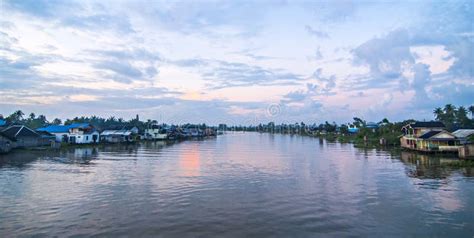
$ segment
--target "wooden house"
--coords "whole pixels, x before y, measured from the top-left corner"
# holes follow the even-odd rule
[[[444,129],[445,127],[442,122],[437,122],[434,121],[430,122],[416,122],[408,124],[402,128],[404,135],[400,138],[401,146],[404,148],[418,151],[429,152],[455,152],[457,153],[459,145],[459,141],[456,136],[449,132]]]
[[[45,140],[35,131],[25,126],[21,125],[14,125],[9,127],[8,127],[2,131],[2,133],[10,137],[15,139],[13,148],[22,147],[30,147],[45,146],[50,145],[50,141],[46,140]]]

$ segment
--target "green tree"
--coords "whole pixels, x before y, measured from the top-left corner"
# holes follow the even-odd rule
[[[451,104],[446,104],[444,108],[444,114],[442,122],[444,123],[448,130],[452,130],[455,122],[456,122],[456,107]]]
[[[444,112],[442,108],[438,107],[436,108],[435,108],[433,112],[435,116],[436,120],[441,121],[443,121],[444,116]]]
[[[353,124],[357,127],[359,128],[365,126],[366,122],[361,119],[357,117],[355,117],[353,118],[354,122]]]
[[[470,105],[468,109],[471,114],[471,119],[474,119],[474,105],[471,105],[471,107]]]
[[[53,125],[60,125],[62,123],[61,119],[57,118],[55,118],[52,122]]]
[[[470,122],[470,121],[467,115],[468,112],[466,108],[462,106],[460,106],[456,111],[456,123],[458,123],[461,127],[465,127],[469,126]]]
[[[23,119],[24,114],[25,115],[21,110],[18,110],[16,111],[6,118],[6,120],[10,123],[21,123]]]

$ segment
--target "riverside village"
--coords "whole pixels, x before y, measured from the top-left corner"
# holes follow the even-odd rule
[[[355,117],[353,122],[339,125],[332,123],[306,125],[305,123],[286,124],[276,125],[272,122],[265,124],[241,126],[221,124],[217,126],[208,126],[204,124],[194,124],[176,125],[160,124],[155,120],[140,121],[139,116],[129,121],[112,117],[106,119],[94,116],[68,119],[63,123],[58,118],[49,123],[44,115],[37,116],[32,112],[28,118],[24,118],[24,113],[19,110],[6,117],[0,116],[0,153],[6,153],[16,149],[30,149],[34,150],[59,149],[64,146],[124,143],[138,143],[142,141],[153,141],[157,140],[170,141],[178,141],[190,139],[200,139],[212,137],[233,131],[269,133],[295,134],[307,136],[320,137],[341,142],[349,142],[364,146],[388,146],[421,153],[440,154],[449,154],[462,159],[474,159],[474,120],[468,118],[466,109],[462,106],[457,108],[449,104],[444,109],[438,108],[434,111],[437,120],[429,121],[422,121],[408,120],[401,122],[392,123],[385,119],[379,122],[366,122],[359,118]],[[473,105],[469,109],[472,116]]]

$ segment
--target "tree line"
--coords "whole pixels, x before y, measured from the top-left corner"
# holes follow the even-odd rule
[[[307,125],[303,122],[291,124],[276,124],[272,122],[265,124],[247,126],[237,125],[228,126],[224,124],[220,124],[218,129],[222,130],[245,131],[275,132],[280,133],[304,133],[318,131],[322,131],[330,133],[337,132],[344,133],[348,133],[348,127],[346,123],[338,125],[337,123],[325,121],[324,123]],[[436,120],[443,122],[450,131],[461,128],[474,128],[474,105],[467,107],[461,106],[457,107],[451,104],[447,104],[442,109],[441,107],[435,108],[433,112]],[[134,118],[127,120],[113,116],[106,118],[99,117],[94,115],[89,117],[75,117],[64,121],[64,125],[69,125],[73,123],[90,123],[99,130],[110,129],[120,129],[124,127],[136,127],[143,130],[159,123],[155,120],[140,121],[138,115]],[[59,125],[63,124],[62,120],[58,118],[48,121],[45,115],[37,115],[31,112],[27,117],[20,109],[5,118],[0,114],[0,119],[6,120],[7,124],[18,124],[25,125],[34,129],[50,125]],[[399,130],[402,126],[415,120],[407,120],[400,122],[390,122],[385,118],[376,124],[380,126],[379,131],[386,132]],[[352,122],[348,123],[363,129],[368,125],[366,121],[358,117],[354,117]],[[186,127],[206,128],[206,124],[185,124]],[[471,118],[467,115],[471,113]]]

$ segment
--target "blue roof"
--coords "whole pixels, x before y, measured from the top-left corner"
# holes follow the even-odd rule
[[[85,128],[90,126],[90,124],[86,123],[74,123],[70,125],[52,125],[45,127],[37,129],[37,131],[45,131],[51,133],[65,133],[69,132],[69,129],[74,128]]]
[[[6,125],[6,121],[2,119],[0,119],[0,126],[2,126]]]
[[[70,128],[69,126],[56,125],[53,125],[45,127],[41,128],[38,128],[37,131],[45,131],[51,133],[66,133],[68,132]]]
[[[366,124],[366,128],[375,129],[379,127],[379,125],[378,124],[373,122],[370,122]]]
[[[352,127],[354,128],[348,128],[348,132],[353,133],[357,133],[359,130],[359,128],[358,128]]]

